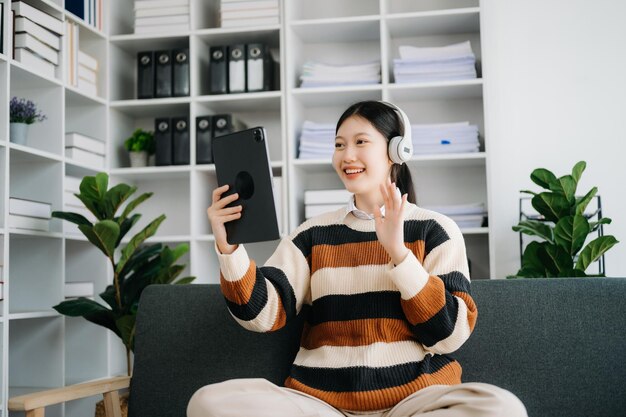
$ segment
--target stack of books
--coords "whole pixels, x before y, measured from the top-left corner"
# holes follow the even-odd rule
[[[64,34],[64,24],[61,20],[21,1],[10,3],[15,18],[14,33],[14,59],[34,70],[50,78],[55,78],[60,61],[61,38]]]
[[[335,128],[335,124],[329,123],[316,123],[312,121],[305,121],[302,128],[299,143],[299,159],[324,159],[331,160],[334,150]]]
[[[190,21],[189,0],[136,0],[134,4],[135,16],[135,25],[134,29],[136,34],[155,33],[166,33],[185,32],[190,30]]]
[[[393,59],[394,66],[393,70],[396,83],[434,82],[439,81],[476,79],[477,75],[475,65],[476,61],[469,40],[461,43],[440,47],[423,47],[399,46],[400,59]]]
[[[481,227],[486,220],[487,212],[483,203],[468,203],[470,204],[454,205],[426,206],[422,206],[422,208],[438,212],[447,216],[456,222],[459,228],[470,228]]]
[[[64,299],[70,299],[82,297],[92,299],[94,298],[94,282],[66,282],[64,286]]]
[[[84,52],[79,49],[79,24],[69,21],[65,21],[66,31],[66,35],[64,40],[66,53],[65,57],[66,63],[66,83],[77,88],[86,94],[96,96],[98,93],[97,83],[99,66],[96,58]]]
[[[87,209],[79,198],[74,194],[80,194],[80,184],[82,180],[81,178],[74,177],[66,175],[64,179],[64,198],[63,211],[76,213],[81,215],[88,219],[93,224],[96,220],[95,216]],[[63,232],[71,234],[79,234],[81,233],[76,224],[63,220]]]
[[[220,9],[220,26],[225,28],[230,27],[245,27],[271,25],[276,25],[280,23],[280,19],[279,0],[221,0]]]
[[[90,167],[98,169],[104,168],[105,158],[105,144],[97,139],[75,132],[68,132],[65,136],[65,156],[73,161],[72,162],[90,166]]]
[[[315,216],[342,208],[346,207],[348,202],[352,195],[350,192],[345,189],[337,189],[333,190],[309,190],[305,191],[305,218],[308,219]]]
[[[480,145],[477,125],[471,125],[467,122],[439,124],[433,124],[411,125],[412,129],[412,138],[414,149],[414,154],[418,155],[452,153],[470,153],[479,152]]]
[[[381,81],[381,65],[379,61],[350,65],[330,65],[312,61],[308,61],[303,66],[302,74],[300,77],[302,88],[311,87],[342,86],[374,84],[379,84]]]
[[[21,229],[44,231],[50,231],[51,207],[50,203],[14,197],[9,197],[9,214],[8,219],[9,227]]]
[[[86,24],[91,26],[100,31],[102,31],[104,26],[103,20],[105,8],[104,4],[105,0],[65,0],[65,9],[84,21]]]

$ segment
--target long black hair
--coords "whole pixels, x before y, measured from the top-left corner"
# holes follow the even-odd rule
[[[359,116],[370,122],[374,128],[382,134],[389,142],[391,138],[403,134],[406,128],[411,128],[403,125],[403,121],[397,111],[385,104],[378,101],[362,101],[353,104],[343,112],[336,125],[336,134],[344,121],[351,116]],[[417,204],[415,191],[410,170],[406,163],[398,164],[393,163],[391,170],[390,177],[403,194],[408,193],[407,200],[413,204]]]

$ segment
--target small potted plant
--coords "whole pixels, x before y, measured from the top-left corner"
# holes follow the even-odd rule
[[[28,125],[46,120],[46,116],[39,111],[33,101],[24,98],[20,98],[13,96],[10,101],[10,141],[18,144],[25,145],[28,129]]]
[[[153,132],[147,131],[139,128],[134,131],[130,137],[125,140],[124,145],[125,148],[129,153],[131,167],[144,167],[148,165],[148,157],[155,153],[155,145]]]

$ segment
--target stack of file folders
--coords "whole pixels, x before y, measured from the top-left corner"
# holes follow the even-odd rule
[[[305,191],[304,199],[305,201],[305,220],[315,216],[342,208],[346,207],[348,202],[352,195],[350,192],[345,189],[337,189],[333,190],[309,190]]]
[[[310,121],[305,121],[303,125],[299,143],[299,159],[324,159],[331,160],[334,150],[335,128],[335,124],[329,123],[317,123]]]
[[[135,14],[135,21],[134,32],[138,34],[151,33],[172,33],[189,31],[190,27],[190,23],[189,0],[137,0],[134,2]]]
[[[276,25],[280,23],[279,0],[221,0],[220,9],[220,26],[225,28],[228,27],[248,27],[255,26]]]
[[[460,228],[471,228],[480,227],[484,224],[487,213],[483,203],[468,203],[470,204],[452,205],[426,206],[421,206],[422,208],[434,211],[445,215],[455,221]]]
[[[394,65],[393,70],[396,83],[411,83],[474,79],[477,77],[475,65],[476,61],[469,41],[441,47],[425,47],[399,46],[400,58],[393,61]]]
[[[14,35],[14,58],[31,69],[51,78],[55,78],[60,62],[61,37],[65,34],[63,21],[19,0],[10,4],[15,16]]]
[[[64,194],[63,199],[64,203],[63,207],[63,211],[80,214],[92,223],[96,222],[95,216],[87,209],[79,198],[74,194],[80,194],[80,184],[82,180],[81,178],[66,175],[64,178]],[[79,234],[81,233],[76,224],[63,220],[63,231],[66,233],[75,234]]]
[[[9,226],[13,228],[33,230],[44,231],[49,231],[51,215],[51,204],[46,202],[30,200],[22,198],[10,197],[9,200],[9,219],[8,217]]]
[[[105,160],[105,143],[99,140],[76,132],[68,132],[65,136],[65,156],[71,160],[72,162],[90,166],[90,167],[99,169],[104,168]]]
[[[69,20],[65,20],[65,26],[66,36],[64,36],[66,69],[66,83],[77,88],[86,94],[96,96],[98,92],[97,84],[99,64],[96,58],[79,50],[79,25]]]
[[[312,61],[308,61],[303,66],[302,74],[300,77],[302,88],[311,87],[342,86],[373,84],[377,84],[381,82],[381,66],[380,62],[369,62],[360,64],[348,65],[329,65]]]
[[[461,122],[457,123],[412,125],[412,137],[415,155],[441,154],[444,153],[466,153],[479,152],[480,144],[478,137],[478,127],[467,122]]]

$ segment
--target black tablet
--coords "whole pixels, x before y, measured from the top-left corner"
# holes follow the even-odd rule
[[[242,216],[238,219],[225,223],[228,244],[235,244],[275,240],[280,238],[273,192],[273,180],[265,129],[261,126],[213,138],[213,154],[218,186],[229,185],[229,189],[222,195],[222,198],[237,192],[240,197],[226,207],[242,205]]]

